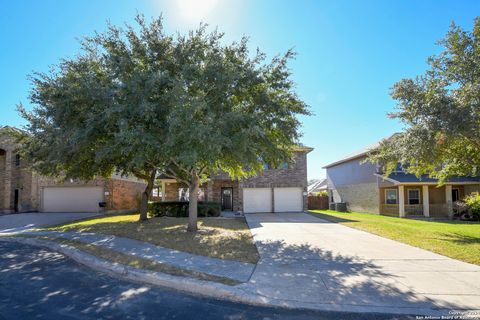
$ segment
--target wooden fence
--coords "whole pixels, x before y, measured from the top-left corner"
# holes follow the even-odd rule
[[[328,196],[308,196],[308,209],[313,210],[325,210],[329,208],[329,200]]]

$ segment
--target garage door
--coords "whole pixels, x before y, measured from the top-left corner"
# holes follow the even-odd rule
[[[98,212],[99,208],[98,203],[103,201],[103,187],[47,187],[43,189],[43,212]]]
[[[303,211],[303,195],[302,188],[293,187],[291,188],[274,188],[274,206],[275,212],[298,212]]]
[[[243,188],[243,209],[245,213],[264,212],[271,212],[271,188]]]

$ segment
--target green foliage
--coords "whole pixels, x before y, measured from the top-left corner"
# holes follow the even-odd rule
[[[468,205],[469,211],[477,220],[480,218],[480,193],[476,192],[475,192],[465,197],[464,202]]]
[[[174,201],[167,201],[165,202],[149,202],[148,207],[148,212],[151,217],[159,217],[163,216],[176,217],[188,217],[188,202]]]
[[[456,175],[480,175],[480,101],[478,93],[480,86],[480,18],[476,18],[472,32],[465,31],[453,24],[446,36],[440,43],[444,48],[443,52],[428,59],[430,67],[425,74],[414,79],[403,79],[394,85],[391,94],[397,102],[397,111],[389,115],[393,118],[398,119],[405,124],[405,131],[384,141],[378,150],[371,155],[369,161],[383,165],[384,173],[389,175],[400,162],[406,170],[417,175],[426,174],[439,179],[442,184],[450,177]]]
[[[316,194],[318,197],[327,197],[329,196],[327,191],[321,191]]]
[[[220,216],[221,212],[221,205],[220,203],[210,202],[200,202],[198,205],[198,216],[203,217],[216,217]]]
[[[165,202],[149,202],[148,208],[148,212],[151,217],[159,217],[163,216],[174,217],[188,217],[188,213],[189,203],[180,201],[169,201]],[[200,202],[198,205],[198,217],[216,217],[220,216],[221,211],[221,207],[219,203],[211,202]]]
[[[224,44],[223,33],[215,31],[208,33],[205,24],[185,35],[165,33],[161,17],[147,24],[142,16],[137,16],[138,29],[128,25],[124,29],[109,25],[107,31],[83,39],[80,52],[74,59],[66,59],[47,73],[36,73],[31,77],[33,86],[30,99],[34,107],[30,113],[20,105],[19,110],[28,122],[27,130],[30,134],[25,139],[26,152],[37,170],[44,174],[64,174],[68,177],[90,179],[98,175],[109,176],[117,169],[126,174],[132,174],[149,182],[142,201],[141,217],[146,211],[147,201],[157,170],[188,185],[193,194],[207,177],[220,171],[228,172],[232,178],[250,176],[262,170],[263,161],[276,165],[292,159],[293,148],[300,136],[298,115],[309,115],[308,106],[296,95],[287,62],[296,55],[291,51],[267,61],[264,53],[249,53],[247,37],[228,45]],[[196,229],[194,203],[191,214],[191,231]]]

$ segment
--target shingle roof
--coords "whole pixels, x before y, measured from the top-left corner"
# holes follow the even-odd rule
[[[389,139],[399,133],[395,133],[390,136],[365,147],[354,152],[336,161],[326,165],[322,167],[324,169],[335,166],[342,163],[355,159],[365,156],[370,152],[374,150],[380,146],[380,143],[384,141]]]
[[[394,180],[399,183],[414,183],[418,182],[433,183],[437,183],[438,179],[431,178],[427,175],[423,175],[417,178],[414,174],[401,172],[394,172],[388,176],[389,179]],[[456,183],[471,182],[480,182],[480,177],[476,176],[469,176],[465,177],[455,176],[455,177],[448,178],[446,182]]]

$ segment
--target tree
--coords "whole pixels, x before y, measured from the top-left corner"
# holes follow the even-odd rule
[[[97,176],[110,177],[116,169],[123,174],[133,175],[147,183],[146,187],[142,195],[140,210],[140,220],[146,220],[148,199],[158,171],[164,164],[162,142],[165,138],[165,125],[167,114],[164,99],[167,84],[160,72],[169,72],[160,64],[164,61],[156,58],[164,53],[163,48],[169,48],[170,38],[162,35],[161,21],[157,20],[147,27],[139,16],[138,21],[141,27],[139,35],[130,27],[124,32],[113,26],[109,26],[108,32],[84,39],[81,52],[76,58],[63,60],[57,67],[52,67],[49,73],[35,73],[31,78],[33,88],[29,96],[34,110],[28,111],[20,104],[18,108],[22,115],[28,122],[26,129],[28,133],[23,140],[25,154],[32,162],[34,168],[42,174],[89,180]]]
[[[210,176],[219,172],[226,172],[233,179],[246,177],[255,174],[263,169],[264,162],[276,165],[284,161],[291,161],[293,148],[300,136],[298,115],[309,115],[308,107],[296,95],[287,65],[288,60],[295,56],[291,50],[282,56],[277,56],[267,63],[265,55],[257,50],[256,54],[250,55],[246,38],[230,45],[222,45],[223,34],[216,31],[207,34],[204,24],[198,29],[185,37],[179,36],[174,43],[174,61],[176,73],[173,82],[174,101],[168,114],[167,129],[168,133],[165,142],[165,149],[169,162],[165,174],[182,182],[189,187],[189,216],[188,231],[197,230],[197,195],[200,184]]]
[[[379,148],[369,156],[369,161],[383,164],[384,174],[390,174],[400,163],[407,171],[417,175],[428,174],[432,177],[438,178],[441,184],[453,175],[480,175],[480,26],[480,18],[476,18],[472,32],[464,31],[453,23],[445,38],[439,42],[444,48],[443,52],[428,59],[429,68],[424,75],[411,79],[403,79],[394,85],[391,95],[397,101],[396,112],[389,114],[391,118],[400,119],[405,125],[405,131],[382,142]]]
[[[147,197],[151,191],[156,174],[161,172],[187,185],[190,190],[189,221],[188,231],[197,231],[197,195],[200,184],[210,176],[220,171],[227,172],[233,179],[253,175],[262,169],[264,162],[275,164],[292,159],[292,148],[298,141],[300,123],[296,116],[309,114],[307,107],[295,94],[287,63],[295,55],[291,50],[267,63],[265,53],[249,54],[247,38],[227,46],[222,43],[223,34],[216,31],[208,33],[204,24],[187,35],[165,35],[161,18],[146,24],[142,16],[137,16],[140,32],[129,26],[124,30],[110,25],[106,32],[84,40],[82,44],[82,52],[77,58],[63,61],[57,71],[47,74],[37,74],[33,79],[34,89],[30,98],[35,106],[31,113],[20,107],[23,116],[29,121],[28,130],[31,134],[26,144],[31,157],[42,172],[52,174],[64,173],[69,177],[90,178],[96,175],[108,176],[116,167],[124,173],[130,173],[148,182],[142,203],[141,219],[146,218]]]

